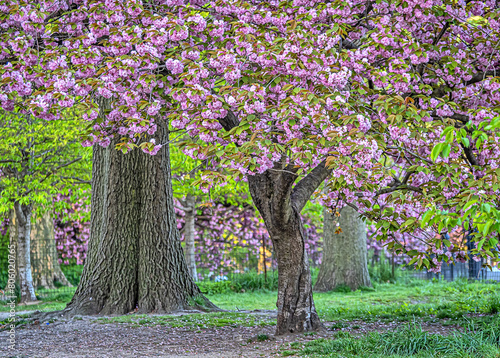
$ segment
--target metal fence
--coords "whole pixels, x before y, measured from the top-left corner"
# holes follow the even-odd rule
[[[64,257],[57,251],[54,241],[43,239],[32,239],[31,251],[32,271],[36,293],[39,298],[56,298],[73,294],[82,274],[83,266],[75,261],[68,260]],[[451,265],[443,264],[441,272],[436,274],[431,272],[414,270],[399,265],[388,258],[381,256],[374,257],[372,252],[369,252],[368,263],[370,273],[374,282],[392,282],[402,277],[416,279],[453,281],[460,279],[500,282],[500,270],[495,267],[491,270],[483,267],[484,261],[470,261]],[[213,281],[234,280],[237,276],[250,273],[276,277],[277,271],[274,253],[267,247],[268,251],[265,255],[262,252],[251,259],[238,261],[236,265],[229,267],[220,266],[217,270],[208,270],[206,262],[199,262],[200,266],[198,270],[202,274],[200,278],[205,281]],[[0,235],[0,289],[6,288],[8,266],[7,253],[8,237]],[[314,278],[319,268],[318,264],[321,253],[321,248],[311,255],[311,266]]]
[[[449,281],[453,281],[457,279],[463,279],[500,282],[500,270],[496,266],[491,270],[488,268],[482,267],[484,262],[483,260],[477,262],[472,260],[462,263],[457,262],[450,265],[443,265],[440,273],[436,273],[424,271],[416,271],[413,276],[416,278],[429,280],[438,279]]]

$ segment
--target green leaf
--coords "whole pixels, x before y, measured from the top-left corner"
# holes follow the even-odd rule
[[[443,147],[444,143],[438,143],[433,149],[431,153],[431,159],[432,161],[436,161],[437,158],[441,152]]]
[[[451,150],[451,146],[450,144],[446,144],[444,147],[443,152],[442,150],[442,155],[445,159],[446,158],[449,156]]]
[[[432,209],[423,214],[425,215],[422,216],[421,227],[424,230],[432,217],[433,211]]]

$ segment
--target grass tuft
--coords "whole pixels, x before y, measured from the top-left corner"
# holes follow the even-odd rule
[[[335,333],[335,339],[320,339],[305,343],[290,344],[291,350],[283,351],[290,356],[292,351],[299,356],[326,357],[394,357],[408,357],[421,358],[426,357],[460,358],[465,357],[498,358],[500,354],[500,320],[496,317],[496,323],[491,326],[478,325],[471,320],[468,325],[463,331],[458,331],[448,336],[425,332],[417,322],[410,323],[395,331],[379,333],[373,332],[361,338],[354,337],[347,332],[342,331]]]

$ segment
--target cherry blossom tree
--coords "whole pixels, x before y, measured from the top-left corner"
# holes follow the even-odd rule
[[[55,234],[56,247],[60,256],[59,263],[67,265],[72,261],[78,265],[83,265],[88,251],[88,242],[90,235],[90,205],[88,195],[79,195],[58,195],[55,200],[54,236]]]
[[[344,105],[349,108],[344,118],[345,127],[340,126],[328,135],[337,139],[340,155],[350,154],[342,159],[334,152],[331,160],[335,162],[330,198],[333,203],[337,201],[353,206],[377,223],[380,234],[378,238],[387,242],[391,252],[410,254],[412,263],[438,273],[442,261],[450,263],[454,252],[460,262],[467,258],[467,252],[442,237],[463,225],[463,236],[472,236],[477,246],[471,253],[498,261],[495,251],[498,246],[497,158],[495,154],[498,134],[499,43],[499,3],[494,1],[410,1],[397,3],[382,2],[368,7],[365,25],[348,28],[347,37],[355,41],[345,44],[350,49],[340,63],[352,71],[350,96]],[[409,248],[402,236],[421,238],[425,249]],[[358,144],[364,140],[371,140],[378,151],[371,156]],[[375,21],[370,21],[370,14],[380,16]]]
[[[280,274],[278,300],[278,334],[319,329],[321,325],[313,302],[303,223],[299,215],[309,198],[329,176],[330,191],[322,201],[335,209],[348,204],[376,223],[383,239],[405,232],[427,237],[427,252],[407,251],[416,265],[438,270],[440,259],[449,260],[441,246],[450,243],[435,236],[464,223],[477,242],[476,254],[490,255],[499,243],[495,236],[500,224],[497,208],[497,135],[498,131],[499,5],[497,1],[451,0],[382,0],[261,2],[156,0],[152,1],[46,1],[35,4],[24,1],[5,1],[2,6],[2,35],[0,105],[7,110],[20,108],[44,119],[57,119],[61,108],[76,106],[93,127],[84,144],[112,145],[125,152],[137,147],[150,154],[160,153],[169,143],[168,135],[158,136],[172,128],[186,132],[191,138],[183,144],[184,153],[207,163],[198,183],[205,191],[226,181],[227,176],[248,181],[250,194],[265,223],[275,248]],[[403,244],[393,239],[390,249],[405,251]],[[436,255],[430,262],[425,254]]]

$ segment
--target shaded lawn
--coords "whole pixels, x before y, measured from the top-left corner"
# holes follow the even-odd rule
[[[274,353],[283,356],[317,357],[428,358],[434,357],[445,358],[500,358],[500,284],[460,281],[451,282],[409,281],[405,283],[375,285],[374,289],[367,288],[353,292],[314,293],[317,310],[328,329],[327,334],[306,333],[293,339],[294,343],[283,343],[274,348]],[[232,312],[217,312],[205,314],[163,315],[141,315],[135,314],[111,317],[84,318],[89,322],[118,324],[122,327],[168,327],[173,330],[182,329],[195,335],[212,330],[225,329],[245,330],[261,327],[269,332],[276,323],[275,312],[276,292],[266,291],[244,292],[205,295],[216,305]],[[75,290],[66,290],[43,300],[39,305],[17,306],[17,311],[32,310],[52,311],[63,309]],[[268,338],[267,334],[259,334],[255,340],[266,342]],[[27,322],[21,315],[16,323],[23,326]],[[10,307],[1,305],[0,311],[8,311]],[[0,322],[0,331],[6,327],[5,322]],[[83,318],[75,317],[73,322]]]
[[[495,313],[500,311],[499,284],[461,281],[449,282],[411,281],[404,283],[375,285],[374,289],[359,290],[354,292],[341,292],[313,293],[317,310],[321,318],[326,321],[349,320],[357,320],[361,319],[367,322],[381,320],[401,320],[405,321],[418,317],[425,319],[441,319],[445,318],[458,319],[466,314],[485,313]],[[233,311],[246,310],[276,310],[276,292],[268,291],[254,291],[256,292],[236,293],[232,292],[220,294],[205,295],[220,308]],[[34,310],[49,311],[62,310],[71,298],[73,290],[65,288],[63,292],[45,299],[39,305],[17,306],[17,311]],[[1,304],[0,311],[8,311],[9,307]]]

